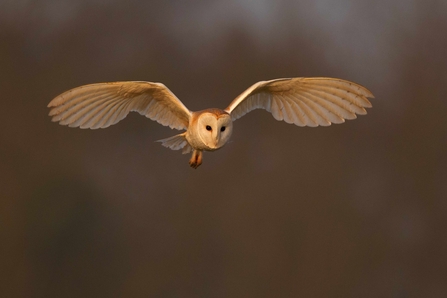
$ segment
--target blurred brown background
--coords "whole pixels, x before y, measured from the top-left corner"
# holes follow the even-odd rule
[[[390,1],[386,0],[210,1],[0,0],[0,83],[2,106],[0,113],[0,297],[447,297],[447,151],[447,2],[443,0]],[[266,111],[256,110],[236,122],[232,142],[218,152],[204,154],[204,164],[197,170],[190,169],[187,156],[166,149],[153,141],[178,133],[134,113],[119,124],[104,130],[71,129],[51,122],[46,105],[55,96],[71,88],[90,83],[123,80],[145,80],[165,83],[191,110],[226,106],[234,97],[259,80],[296,76],[330,76],[352,80],[369,88],[376,97],[367,116],[326,128],[301,128],[276,121]]]

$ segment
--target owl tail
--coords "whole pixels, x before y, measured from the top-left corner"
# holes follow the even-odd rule
[[[173,150],[178,150],[183,149],[181,154],[186,154],[192,151],[191,147],[185,138],[186,132],[164,139],[155,141],[157,142],[161,142],[163,147],[169,148]]]

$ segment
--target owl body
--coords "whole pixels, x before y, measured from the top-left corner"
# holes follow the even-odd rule
[[[263,109],[271,113],[275,119],[300,126],[328,126],[332,123],[342,123],[347,119],[356,119],[356,114],[363,115],[371,105],[368,99],[374,97],[368,89],[355,83],[341,79],[323,78],[290,78],[261,81],[251,86],[232,101],[226,109],[211,108],[195,112],[191,111],[163,84],[148,82],[118,82],[84,85],[65,92],[53,99],[48,105],[52,121],[72,127],[88,128],[92,129],[105,128],[118,122],[127,116],[128,112],[135,111],[172,129],[187,130],[182,133],[159,141],[164,146],[173,150],[182,150],[184,154],[193,151],[189,163],[194,169],[202,164],[202,151],[214,151],[223,147],[231,137],[233,130],[233,122],[254,109]]]

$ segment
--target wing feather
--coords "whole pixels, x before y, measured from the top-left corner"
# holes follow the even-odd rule
[[[108,122],[110,121],[110,117],[111,117],[118,107],[118,105],[119,99],[113,99],[107,107],[100,113],[99,112],[99,117],[100,117],[95,125],[92,129],[95,129],[103,127],[105,128],[109,126]]]
[[[118,116],[120,112],[120,107],[121,109],[122,105],[120,105],[119,100],[115,100],[111,106],[110,110],[107,113],[104,117],[104,119],[100,125],[99,126],[99,127],[104,128],[108,127],[119,121],[115,121]]]
[[[293,124],[295,120],[294,111],[293,113],[292,109],[290,105],[290,102],[287,100],[286,100],[282,102],[283,106],[283,110],[284,120],[286,123]]]
[[[339,117],[341,122],[333,122],[336,123],[343,123],[345,118],[346,119],[354,119],[356,118],[355,114],[351,113],[347,110],[347,106],[341,101],[334,100],[329,96],[325,95],[321,95],[305,92],[303,92],[303,96],[304,96],[310,100],[325,106],[332,114],[334,114]]]
[[[279,101],[272,99],[271,106],[271,112],[273,116],[276,120],[281,121],[283,120],[283,114],[282,116],[280,101]],[[247,111],[243,111],[246,113],[247,113]]]
[[[315,121],[316,117],[314,116],[314,112],[307,106],[305,102],[300,101],[295,97],[289,96],[290,100],[294,102],[297,106],[299,106],[304,119],[305,119],[305,125],[313,127],[318,126],[316,119]]]
[[[294,101],[292,105],[295,115],[295,119],[294,124],[298,126],[304,127],[306,125],[306,121],[303,116],[304,115],[304,111],[303,113],[302,109],[298,103]]]
[[[314,120],[317,125],[325,126],[329,126],[331,123],[324,115],[326,110],[325,109],[314,102],[305,97],[301,97],[301,101],[307,106],[308,106],[310,111],[312,111],[314,116]],[[299,96],[297,98],[299,101]]]
[[[127,116],[129,112],[135,111],[163,125],[178,129],[185,129],[188,127],[191,113],[175,95],[164,85],[160,83],[140,82],[124,82],[102,83],[81,86],[70,90],[54,98],[47,106],[51,109],[49,114],[54,122],[58,122],[63,125],[68,125],[71,127],[77,127],[94,129],[107,127],[111,125],[115,124]]]
[[[319,106],[323,113],[323,117],[330,123],[328,124],[334,123],[339,124],[337,123],[342,123],[344,122],[343,118],[342,118],[332,111],[339,109],[339,107],[328,101],[324,101],[324,100],[318,97],[313,97],[313,95],[307,95],[298,94],[297,97],[302,101],[308,101],[313,103]]]
[[[356,113],[361,115],[366,114],[366,111],[360,103],[355,103],[350,101],[348,96],[342,97],[345,95],[343,94],[327,93],[319,90],[311,89],[307,89],[303,92],[322,98],[321,99],[329,101],[345,110],[355,114]]]
[[[93,104],[98,104],[104,101],[104,97],[93,96],[92,98],[86,98],[83,102],[72,104],[74,105],[69,105],[59,106],[50,110],[50,116],[53,116],[52,120],[56,122],[56,121],[60,121],[63,119],[67,119],[67,120],[74,115],[78,115],[78,116],[77,120],[85,112],[80,112],[78,111],[83,110],[86,106]]]
[[[273,117],[279,121],[283,120],[288,123],[293,123],[299,126],[327,126],[333,123],[343,123],[345,119],[356,119],[356,114],[361,115],[366,114],[366,108],[373,107],[367,98],[374,98],[373,94],[366,88],[358,84],[345,80],[333,78],[318,77],[316,78],[293,78],[279,79],[267,81],[261,81],[253,85],[232,101],[225,111],[229,113],[234,121],[249,112],[255,109],[264,109],[272,113]]]
[[[78,115],[81,117],[80,126],[82,128],[91,128],[93,129],[98,122],[98,115],[99,115],[110,106],[113,106],[113,97],[112,99],[108,98],[106,98],[99,101],[94,102],[91,104],[86,106],[76,114],[73,115]]]
[[[99,128],[103,125],[104,121],[105,115],[107,115],[110,110],[111,109],[116,105],[117,101],[116,99],[112,99],[107,101],[106,101],[96,108],[96,112],[94,113],[90,112],[92,115],[89,121],[85,122],[83,125],[88,128],[94,129],[98,129]]]
[[[120,105],[120,100],[116,98],[110,99],[108,98],[98,103],[93,103],[87,106],[77,113],[81,116],[78,122],[73,123],[72,127],[78,126],[83,129],[88,128],[94,129],[95,128],[100,128],[96,126],[100,122],[97,117],[101,112],[109,107],[109,106]],[[126,102],[121,103],[124,105]]]

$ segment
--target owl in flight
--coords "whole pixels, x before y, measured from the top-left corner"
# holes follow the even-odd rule
[[[373,94],[363,86],[341,79],[320,77],[310,78],[286,78],[257,82],[238,96],[225,109],[211,108],[195,112],[190,110],[164,85],[160,83],[137,81],[90,84],[71,89],[53,99],[48,105],[52,121],[72,127],[88,128],[92,129],[105,128],[118,122],[127,116],[129,112],[135,111],[165,126],[186,132],[158,141],[164,146],[173,150],[181,149],[184,154],[192,151],[192,156],[189,162],[190,166],[195,169],[201,165],[203,151],[214,151],[224,146],[230,138],[235,120],[255,109],[264,109],[271,113],[276,120],[300,126],[328,126],[332,123],[343,123],[345,119],[355,119],[357,114],[362,115],[367,113],[365,109],[372,106],[368,98],[374,98]]]

